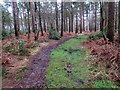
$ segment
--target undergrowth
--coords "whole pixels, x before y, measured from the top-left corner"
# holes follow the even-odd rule
[[[59,33],[51,26],[48,31],[49,33],[48,38],[50,39],[59,40],[61,37]]]
[[[89,35],[89,38],[92,39],[98,39],[102,37],[103,37],[103,36],[102,32],[96,32],[98,33]]]
[[[2,67],[2,79],[5,79],[9,73],[9,71],[4,67]]]
[[[107,29],[105,27],[103,30],[95,33],[96,34],[91,34],[89,35],[89,39],[99,39],[103,37],[105,37],[105,36],[107,33]]]
[[[39,43],[37,42],[31,42],[25,45],[27,46],[25,47],[30,48],[34,48],[39,46]]]
[[[120,58],[120,50],[119,45],[118,47],[115,43],[107,42],[102,38],[98,39],[94,39],[96,40],[89,39],[86,41],[84,45],[91,50],[91,54],[97,57],[98,59],[98,64],[102,64],[105,68],[107,73],[108,73],[109,78],[110,78],[114,81],[120,82],[120,69],[119,64],[120,66],[120,60],[119,62]]]
[[[6,52],[10,52],[15,55],[21,55],[25,56],[29,55],[30,52],[29,51],[25,46],[25,43],[23,39],[21,39],[15,42],[16,43],[12,42],[8,42],[4,45],[3,46],[3,50]]]
[[[21,67],[16,70],[15,79],[22,79],[24,77],[22,73],[28,68],[25,66],[23,66]]]

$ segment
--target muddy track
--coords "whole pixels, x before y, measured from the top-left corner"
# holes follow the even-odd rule
[[[29,65],[28,66],[28,71],[29,72],[25,73],[25,75],[24,79],[22,79],[20,84],[15,86],[16,87],[26,88],[37,87],[42,87],[45,79],[45,72],[46,68],[48,65],[49,57],[51,50],[55,48],[59,45],[71,38],[73,37],[73,36],[71,37],[62,38],[56,42],[51,44],[47,46],[42,48],[40,52],[35,56],[39,57],[36,59],[31,60]]]

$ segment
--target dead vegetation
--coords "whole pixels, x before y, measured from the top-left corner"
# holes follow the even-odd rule
[[[98,60],[97,59],[96,64],[99,64],[105,67],[106,69],[106,73],[108,74],[109,78],[110,79],[114,81],[120,82],[120,65],[119,67],[120,63],[120,47],[118,43],[116,42],[119,40],[115,39],[114,43],[110,42],[103,41],[105,40],[102,38],[99,39],[89,39],[85,42],[83,43],[87,48],[91,50],[91,54],[97,58]]]

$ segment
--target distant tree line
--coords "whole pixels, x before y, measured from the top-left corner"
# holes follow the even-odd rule
[[[114,33],[117,32],[119,37],[119,43],[120,41],[120,1],[118,2],[65,2],[62,0],[62,2],[61,3],[55,2],[4,2],[4,5],[0,5],[0,6],[2,10],[2,31],[14,31],[16,37],[19,38],[19,33],[22,32],[26,32],[28,35],[28,40],[30,37],[30,33],[33,32],[34,34],[34,40],[38,40],[39,36],[39,34],[42,36],[44,36],[44,32],[48,32],[49,27],[50,28],[51,24],[59,34],[60,33],[61,36],[63,36],[63,33],[67,31],[68,32],[81,33],[85,31],[90,31],[88,32],[97,31],[102,31],[103,33],[104,38],[107,39],[112,42],[114,39]],[[12,12],[9,11],[8,8],[12,8]]]

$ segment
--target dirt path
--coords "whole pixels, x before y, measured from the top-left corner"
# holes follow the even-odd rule
[[[60,40],[50,44],[47,46],[42,48],[40,52],[36,55],[37,59],[35,59],[31,60],[29,66],[28,64],[28,69],[29,69],[25,74],[24,80],[23,78],[19,84],[14,86],[15,87],[27,88],[34,87],[42,87],[43,81],[44,83],[45,74],[45,70],[48,65],[49,57],[49,55],[52,49],[56,48],[56,47],[64,42],[69,39],[73,37],[74,36],[70,37],[62,38]]]

